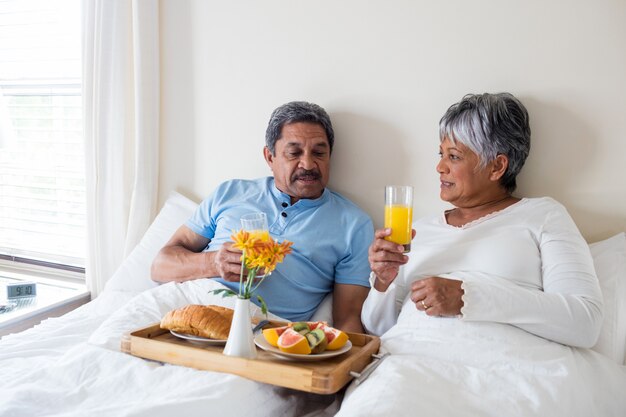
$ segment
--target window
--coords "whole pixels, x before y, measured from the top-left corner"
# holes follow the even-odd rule
[[[81,15],[81,0],[0,0],[0,258],[56,266],[71,270],[84,271],[86,230],[85,173],[83,149],[81,79],[82,74]]]

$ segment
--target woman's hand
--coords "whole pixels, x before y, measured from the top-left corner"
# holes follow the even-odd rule
[[[403,254],[403,246],[383,239],[391,234],[391,228],[375,230],[375,238],[368,251],[368,259],[372,270],[375,274],[377,278],[374,283],[374,288],[379,291],[384,292],[394,280],[398,274],[400,266],[405,264],[408,260],[408,256]],[[412,230],[412,237],[415,237],[415,230]]]
[[[461,287],[462,281],[438,277],[431,277],[415,281],[411,285],[411,299],[415,304],[417,309],[431,316],[454,316],[459,315],[463,306],[462,295],[465,293]]]

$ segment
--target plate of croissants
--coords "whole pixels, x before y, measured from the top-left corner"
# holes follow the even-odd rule
[[[224,345],[227,340],[225,339],[216,339],[206,338],[198,336],[181,333],[171,330],[170,329],[170,333],[176,337],[189,341],[191,343],[199,345]]]
[[[228,336],[233,315],[233,309],[215,305],[187,305],[187,306],[168,312],[161,321],[160,328],[169,330],[171,334],[178,338],[183,339],[195,344],[204,345],[225,345]]]

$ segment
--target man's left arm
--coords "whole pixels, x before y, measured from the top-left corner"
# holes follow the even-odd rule
[[[335,279],[333,297],[333,326],[342,330],[351,332],[364,333],[364,328],[361,321],[361,310],[370,290],[369,278],[371,271],[368,259],[368,249],[374,238],[374,230],[372,220],[362,212],[351,213],[348,217],[353,220],[348,227],[344,236],[348,238],[345,252],[343,257],[335,267]]]
[[[335,283],[333,297],[333,326],[344,331],[350,332],[363,333],[364,331],[361,320],[361,312],[363,304],[369,292],[369,288],[360,285],[344,284]]]

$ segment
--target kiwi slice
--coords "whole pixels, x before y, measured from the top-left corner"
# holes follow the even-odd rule
[[[320,353],[324,351],[327,347],[328,343],[325,333],[320,329],[316,329],[304,334],[307,340],[311,349],[311,353]]]
[[[307,322],[295,322],[291,325],[292,329],[301,334],[304,335],[310,331],[310,329]]]

